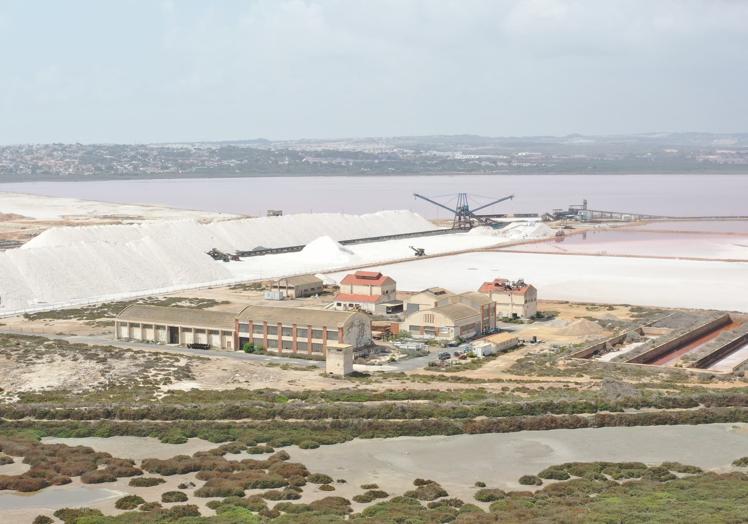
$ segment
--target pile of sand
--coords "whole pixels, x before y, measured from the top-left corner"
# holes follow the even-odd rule
[[[557,334],[563,336],[583,336],[602,335],[606,333],[606,330],[597,323],[587,319],[579,319],[570,323],[564,328],[557,331]]]

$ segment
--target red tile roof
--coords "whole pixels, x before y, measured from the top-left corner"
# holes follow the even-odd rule
[[[345,302],[354,303],[358,302],[363,303],[376,303],[384,297],[381,295],[368,295],[356,294],[338,293],[335,298],[335,302]]]
[[[341,285],[380,286],[394,283],[394,279],[377,272],[358,271],[353,274],[346,275],[341,281]]]

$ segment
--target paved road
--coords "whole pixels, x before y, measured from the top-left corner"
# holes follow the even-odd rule
[[[234,352],[223,351],[191,349],[183,347],[116,340],[105,336],[65,335],[56,335],[0,329],[0,333],[19,335],[32,335],[64,340],[73,343],[92,345],[112,346],[130,349],[153,351],[182,355],[187,354],[202,357],[224,358],[269,363],[287,364],[323,368],[325,362],[278,356],[250,354],[238,351]],[[354,369],[358,371],[374,372],[378,371],[397,372],[402,372],[420,369],[426,366],[430,360],[436,360],[437,351],[433,351],[427,356],[413,358],[380,366],[362,365],[354,364]]]

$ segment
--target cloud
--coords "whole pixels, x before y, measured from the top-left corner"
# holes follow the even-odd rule
[[[125,4],[73,2],[54,14],[55,24],[38,28],[33,9],[16,13],[5,42],[30,42],[0,59],[9,81],[0,90],[11,126],[0,123],[0,141],[81,139],[119,141],[363,135],[467,132],[500,135],[582,132],[598,133],[676,129],[727,130],[744,126],[740,117],[748,108],[744,95],[748,74],[740,65],[748,51],[748,2],[731,0],[342,0],[168,1],[133,0]],[[40,112],[31,125],[23,122],[29,112]]]

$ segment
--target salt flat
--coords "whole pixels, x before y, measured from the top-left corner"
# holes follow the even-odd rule
[[[523,278],[539,288],[539,299],[567,300],[583,302],[620,303],[655,306],[734,310],[748,312],[748,262],[701,261],[593,256],[492,252],[479,252],[378,266],[377,269],[393,277],[402,290],[418,290],[439,284],[457,292],[477,290],[481,283],[496,277],[515,279]],[[331,278],[342,279],[343,273],[332,273]]]
[[[123,217],[133,219],[214,219],[235,217],[238,216],[216,212],[179,209],[154,205],[120,204],[70,198],[45,196],[20,193],[0,192],[0,213],[20,215],[26,217],[44,220],[58,220],[73,217]]]

